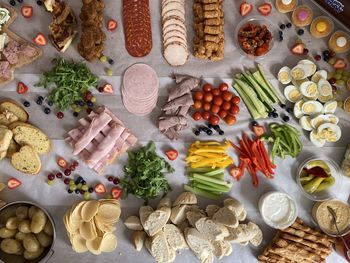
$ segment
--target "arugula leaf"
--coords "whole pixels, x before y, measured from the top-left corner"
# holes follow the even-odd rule
[[[56,104],[60,110],[64,110],[74,103],[79,100],[83,100],[86,93],[91,87],[95,87],[98,82],[98,77],[92,74],[91,72],[85,64],[81,62],[67,61],[62,58],[57,58],[52,61],[55,66],[49,71],[45,72],[39,82],[40,83],[35,84],[35,87],[40,87],[49,88],[53,87],[50,92],[49,98],[52,102]]]
[[[165,159],[157,155],[155,143],[151,140],[147,145],[137,150],[131,151],[128,152],[128,163],[123,170],[125,174],[124,178],[121,181],[121,185],[123,189],[123,193],[125,198],[128,194],[132,194],[138,197],[146,200],[155,198],[161,193],[165,194],[169,192],[171,188],[163,172],[171,173],[175,171]]]

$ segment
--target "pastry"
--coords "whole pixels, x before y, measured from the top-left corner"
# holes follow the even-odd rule
[[[334,25],[332,21],[329,17],[325,16],[317,16],[312,22],[310,28],[310,32],[313,37],[318,38],[323,38],[327,36],[333,31]]]
[[[293,12],[292,17],[292,21],[295,26],[300,27],[304,27],[310,25],[312,21],[313,16],[313,12],[311,8],[309,6],[305,5],[299,5]]]
[[[296,0],[276,0],[275,5],[277,9],[280,13],[286,13],[290,12],[294,10],[298,3],[298,1]]]
[[[342,53],[347,52],[350,48],[350,38],[349,34],[348,34],[343,31],[338,30],[332,34],[329,40],[328,45],[329,49],[335,52],[336,53]]]

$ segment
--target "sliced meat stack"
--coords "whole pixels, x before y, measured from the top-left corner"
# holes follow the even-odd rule
[[[215,61],[222,60],[224,57],[224,13],[222,9],[223,0],[195,0],[193,5],[194,19],[194,29],[195,33],[194,42],[194,53],[195,57],[202,59],[209,59]]]
[[[143,57],[150,53],[152,46],[152,40],[151,21],[149,5],[149,0],[123,0],[123,21],[125,38],[125,42],[126,48],[129,54],[134,57]]]
[[[123,76],[123,83],[121,88],[123,104],[129,112],[139,116],[143,116],[147,115],[152,112],[156,105],[158,99],[159,81],[157,74],[154,69],[149,66],[145,64],[139,63],[131,66],[126,70]]]
[[[189,54],[187,44],[187,32],[185,24],[185,0],[162,0],[162,19],[163,35],[164,57],[169,64],[173,66],[179,66],[183,65],[187,62]]]
[[[72,146],[74,155],[78,155],[89,167],[100,174],[103,173],[105,166],[112,163],[116,158],[128,150],[128,148],[134,145],[138,140],[111,111],[104,107],[99,107],[96,112],[92,111],[87,117],[79,120],[80,126],[68,132],[68,138],[66,139]]]
[[[52,44],[57,50],[61,52],[65,52],[72,42],[77,33],[75,29],[77,26],[76,16],[70,6],[67,5],[64,1],[56,0],[45,0],[44,4],[47,10],[53,14],[53,20],[49,27],[51,34],[48,36]]]
[[[175,74],[174,76],[176,84],[169,92],[167,103],[162,107],[163,113],[159,118],[159,128],[160,132],[166,135],[170,140],[178,139],[178,132],[186,128],[187,126],[187,118],[186,116],[190,108],[194,103],[192,98],[191,91],[199,86],[201,79],[187,75],[179,75]]]
[[[88,61],[92,61],[101,57],[103,53],[104,47],[104,41],[107,39],[102,29],[103,21],[103,12],[105,5],[102,0],[83,0],[83,5],[79,16],[82,22],[82,30],[80,42],[78,45],[78,53]]]

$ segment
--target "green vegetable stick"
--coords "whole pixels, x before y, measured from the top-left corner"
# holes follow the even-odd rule
[[[184,190],[187,191],[191,192],[195,194],[209,199],[216,200],[221,200],[221,196],[217,194],[212,193],[201,189],[195,188],[190,187],[192,186],[184,185]]]

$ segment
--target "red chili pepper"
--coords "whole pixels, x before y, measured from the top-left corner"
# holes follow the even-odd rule
[[[173,160],[177,159],[178,155],[178,151],[174,149],[170,150],[169,150],[165,152],[165,153],[169,160],[173,161]]]

